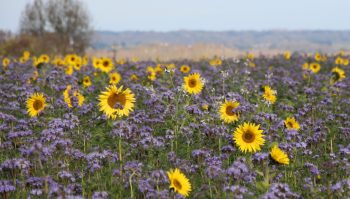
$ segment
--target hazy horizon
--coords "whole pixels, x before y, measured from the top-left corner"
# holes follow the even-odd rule
[[[345,30],[350,30],[350,23],[344,23],[350,16],[348,9],[350,6],[350,1],[344,0],[331,1],[327,0],[322,1],[316,0],[303,1],[299,0],[290,1],[268,0],[262,2],[254,0],[249,0],[242,2],[223,0],[214,1],[204,0],[194,0],[190,1],[180,0],[176,1],[164,0],[154,0],[144,1],[136,0],[122,1],[104,0],[100,1],[88,0],[83,0],[92,18],[92,27],[97,31],[109,31],[113,32],[136,31],[144,31],[169,32],[181,30],[196,31],[267,31],[274,30],[281,31],[328,30],[332,31]],[[0,18],[5,19],[0,21],[0,29],[10,30],[13,32],[17,32],[19,28],[19,20],[26,3],[34,1],[32,0],[22,0],[10,1],[0,0]]]

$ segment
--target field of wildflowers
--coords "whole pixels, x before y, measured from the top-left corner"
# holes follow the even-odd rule
[[[133,60],[113,60],[109,58],[85,57],[72,54],[62,57],[43,55],[36,57],[25,51],[20,57],[1,57],[0,93],[0,196],[4,198],[213,198],[350,198],[350,80],[346,76],[349,72],[349,56],[343,52],[332,54],[304,54],[287,52],[273,57],[255,56],[249,53],[244,57],[233,59],[216,58],[201,61],[179,60],[167,63]]]

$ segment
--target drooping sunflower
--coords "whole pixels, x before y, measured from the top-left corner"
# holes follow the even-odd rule
[[[26,103],[27,111],[31,118],[36,116],[45,108],[46,104],[46,99],[43,94],[44,93],[34,93],[27,99]]]
[[[267,86],[265,86],[263,87],[264,91],[263,97],[268,103],[273,104],[275,103],[277,99],[276,95],[276,91],[272,89],[270,88],[272,87]]]
[[[270,155],[273,160],[281,164],[285,164],[288,165],[290,160],[289,159],[287,154],[282,150],[277,146],[279,145],[274,145],[276,146],[273,146],[270,152]]]
[[[109,76],[110,80],[109,81],[110,84],[118,84],[119,83],[121,79],[121,75],[117,72],[113,72],[115,73],[111,73]]]
[[[237,121],[238,121],[239,117],[239,113],[236,111],[235,110],[239,105],[240,103],[236,101],[224,101],[226,102],[222,103],[219,110],[220,118],[222,120],[226,123],[231,123]]]
[[[309,69],[314,73],[318,73],[320,71],[321,67],[321,65],[320,64],[316,62],[313,62],[309,64]]]
[[[299,130],[300,129],[300,125],[299,124],[295,119],[294,117],[288,117],[284,122],[286,128],[289,129]]]
[[[113,62],[110,58],[105,57],[101,59],[101,63],[99,65],[99,69],[103,72],[108,73],[112,70],[113,70],[114,67]]]
[[[70,108],[74,107],[72,105],[72,97],[77,98],[78,102],[78,106],[82,106],[85,100],[84,96],[77,91],[74,91],[71,95],[70,91],[71,92],[72,87],[71,85],[67,85],[67,86],[64,92],[63,91],[64,100],[68,107]]]
[[[101,92],[99,96],[99,101],[100,111],[103,111],[108,118],[116,119],[117,117],[128,116],[133,109],[135,101],[136,101],[134,95],[131,90],[127,87],[124,91],[122,86],[118,88],[114,85],[109,85],[111,86],[106,87],[106,91]]]
[[[189,180],[180,170],[176,168],[175,170],[171,169],[171,170],[167,172],[168,177],[170,182],[170,184],[169,188],[174,190],[176,192],[186,197],[188,196],[192,189],[191,184],[189,181]]]
[[[186,65],[182,65],[180,68],[180,71],[185,74],[190,72],[191,69],[190,66]]]
[[[257,125],[253,123],[246,123],[246,121],[243,125],[239,125],[235,130],[233,134],[233,139],[235,143],[243,153],[244,152],[248,151],[249,152],[254,152],[259,151],[261,150],[261,146],[265,143],[265,139],[262,137],[265,136],[261,133],[264,131],[259,129],[260,125]]]
[[[188,93],[196,95],[197,94],[201,92],[204,86],[203,80],[202,79],[199,73],[195,73],[184,77],[184,82],[183,87]]]
[[[92,84],[91,80],[89,76],[85,76],[83,79],[83,86],[86,87],[90,87]]]
[[[333,68],[331,72],[332,72],[332,74],[331,83],[335,83],[336,82],[341,81],[346,77],[345,75],[345,71],[342,69],[338,67],[334,67],[336,68]]]

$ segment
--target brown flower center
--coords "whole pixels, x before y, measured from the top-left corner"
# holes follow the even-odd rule
[[[114,93],[110,95],[107,100],[108,105],[112,108],[115,108],[117,106],[122,106],[121,108],[125,106],[126,102],[126,96],[123,94],[118,94]]]
[[[33,104],[33,108],[37,111],[41,109],[43,106],[43,102],[39,100],[35,100]]]
[[[173,183],[176,189],[177,188],[179,190],[181,190],[182,186],[180,182],[176,179],[175,180],[174,178]]]
[[[234,107],[232,106],[227,106],[226,109],[226,114],[230,116],[233,116],[235,114],[234,111]]]
[[[104,67],[108,67],[109,66],[109,62],[108,61],[104,61],[103,64]]]
[[[197,84],[197,81],[194,79],[190,79],[189,82],[189,86],[190,88],[194,88]]]
[[[243,133],[242,137],[244,141],[244,142],[248,143],[252,143],[255,139],[255,134],[249,130],[247,130],[247,131]]]

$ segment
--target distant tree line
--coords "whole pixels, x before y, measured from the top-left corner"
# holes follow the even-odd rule
[[[3,31],[0,32],[0,54],[17,54],[24,50],[29,50],[35,53],[60,54],[75,53],[82,54],[90,44],[92,33],[92,29],[90,24],[91,18],[86,8],[82,2],[78,0],[35,0],[31,3],[28,3],[22,13],[20,21],[20,34],[15,36]]]

